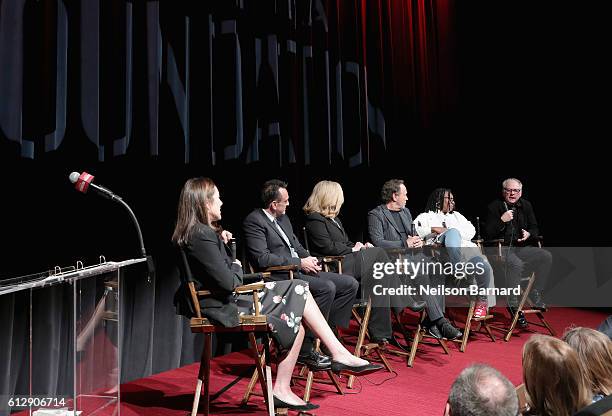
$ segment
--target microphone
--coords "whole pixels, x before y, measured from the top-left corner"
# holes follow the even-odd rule
[[[511,221],[514,221],[514,217],[516,214],[516,210],[515,206],[513,206],[509,208],[507,203],[504,201],[503,203],[506,211],[511,210],[513,214],[513,220]]]
[[[90,187],[100,195],[106,198],[117,202],[127,210],[133,222],[137,232],[140,247],[141,257],[147,259],[148,279],[149,283],[151,282],[151,278],[155,273],[155,265],[151,256],[146,254],[146,251],[140,227],[136,217],[134,213],[127,203],[120,197],[108,189],[102,186],[93,184],[94,176],[86,172],[79,173],[77,172],[73,172],[68,176],[71,183],[75,184],[75,189],[82,193],[87,193],[87,191]]]
[[[84,171],[80,174],[77,172],[73,172],[69,175],[69,179],[71,183],[75,184],[75,189],[82,193],[86,193],[90,187],[100,195],[108,199],[115,200],[121,200],[121,198],[115,194],[110,190],[102,186],[93,184],[94,176]]]
[[[236,244],[236,239],[232,238],[229,242],[230,246],[231,254],[232,261],[234,261],[237,259]]]

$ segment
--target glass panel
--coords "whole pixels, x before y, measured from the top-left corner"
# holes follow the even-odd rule
[[[118,414],[119,384],[120,377],[119,358],[119,278],[120,274],[117,270],[92,278],[78,280],[75,284],[75,319],[76,334],[75,341],[76,349],[75,384],[76,404],[77,410],[83,410],[87,415],[102,414]]]

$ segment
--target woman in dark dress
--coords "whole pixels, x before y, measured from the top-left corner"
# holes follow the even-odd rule
[[[213,293],[212,299],[202,301],[201,306],[203,315],[225,326],[238,326],[238,315],[253,312],[252,295],[236,296],[232,291],[242,284],[242,269],[238,259],[232,262],[227,252],[225,244],[232,235],[228,231],[219,232],[220,228],[215,223],[221,219],[221,202],[218,189],[209,178],[193,178],[186,182],[181,192],[178,209],[178,217],[172,240],[184,250],[194,278]],[[291,391],[290,382],[293,371],[304,336],[304,330],[300,322],[305,322],[321,340],[332,354],[332,370],[349,374],[364,375],[378,370],[382,367],[354,356],[338,341],[309,293],[307,282],[295,280],[268,282],[261,295],[261,313],[267,316],[272,336],[282,354],[282,360],[279,364],[273,392],[276,406],[287,407],[297,410],[309,410],[319,407],[310,403],[306,403]]]
[[[408,283],[397,275],[387,275],[384,279],[378,280],[373,277],[375,263],[387,263],[392,262],[384,249],[374,246],[370,243],[354,242],[350,241],[338,216],[344,201],[343,192],[339,183],[330,181],[320,181],[315,186],[303,209],[306,215],[306,227],[310,253],[315,256],[344,256],[342,263],[342,272],[353,276],[361,283],[364,294],[370,294],[373,306],[368,328],[372,342],[384,343],[388,342],[404,350],[404,345],[399,344],[392,334],[390,307],[394,308],[400,312],[406,307],[410,307],[413,311],[419,311],[425,307],[425,302],[417,302],[409,295],[380,296],[380,291],[373,291],[373,285],[383,284],[387,287],[397,288]]]

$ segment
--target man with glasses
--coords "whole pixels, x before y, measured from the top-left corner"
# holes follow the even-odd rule
[[[264,183],[261,193],[263,207],[254,210],[245,219],[243,224],[247,257],[251,265],[258,271],[275,266],[297,265],[301,269],[297,278],[309,282],[309,288],[322,313],[326,317],[331,328],[347,327],[350,320],[352,307],[356,298],[359,284],[352,276],[334,273],[322,272],[322,268],[317,259],[311,255],[300,243],[295,235],[290,221],[285,211],[289,203],[289,196],[286,182],[274,179]],[[324,370],[331,367],[331,358],[313,350],[314,335],[307,329],[298,361],[313,370]],[[287,272],[276,272],[271,275],[272,280],[287,279]]]
[[[536,308],[545,309],[542,290],[545,286],[552,264],[552,256],[548,251],[530,245],[539,234],[538,226],[532,205],[529,201],[521,198],[523,185],[519,179],[509,178],[502,182],[502,199],[496,200],[489,204],[485,226],[485,238],[490,239],[503,239],[507,248],[503,253],[505,257],[504,272],[506,279],[507,287],[516,287],[520,282],[521,277],[532,272],[536,272],[536,280],[532,289],[530,296]],[[509,295],[508,302],[510,313],[514,314],[518,305],[518,297]],[[519,326],[524,328],[528,325],[524,315],[521,311],[518,321]]]

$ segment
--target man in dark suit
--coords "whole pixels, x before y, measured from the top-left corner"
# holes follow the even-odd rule
[[[260,270],[273,266],[295,265],[299,267],[299,278],[309,283],[310,290],[321,311],[332,328],[348,326],[351,314],[351,310],[357,294],[358,283],[352,276],[323,272],[316,258],[311,256],[303,247],[294,234],[290,220],[285,214],[289,201],[287,184],[279,180],[270,180],[263,185],[262,194],[263,208],[256,209],[247,216],[243,223],[248,261],[255,269]],[[313,351],[313,334],[307,331],[298,361],[314,369],[325,369],[331,367],[331,358]],[[287,279],[287,273],[273,273],[272,279]]]
[[[497,199],[488,205],[485,227],[485,239],[504,239],[504,245],[510,247],[504,251],[505,258],[504,273],[507,287],[515,287],[519,284],[521,276],[526,275],[534,270],[536,274],[536,280],[529,296],[537,308],[545,309],[542,290],[545,286],[552,264],[552,255],[548,251],[530,245],[539,234],[538,226],[532,205],[529,201],[522,199],[522,183],[518,179],[508,178],[502,182],[502,199]],[[517,296],[508,296],[509,311],[513,315],[518,304]],[[521,311],[518,320],[519,326],[526,327],[528,322]]]
[[[374,246],[385,248],[416,249],[423,247],[423,242],[413,229],[411,212],[406,208],[407,190],[402,179],[392,179],[384,183],[381,192],[382,204],[370,211],[368,215],[368,226],[370,238]],[[444,304],[444,297],[441,295],[421,294],[427,305],[428,322],[423,323],[427,326],[429,334],[437,338],[457,339],[462,336],[461,331],[456,328],[443,316]],[[421,250],[417,250],[414,254],[406,252],[405,257],[411,262],[416,263],[421,262],[426,263],[432,261],[423,254]],[[420,273],[412,280],[418,285],[428,287],[431,283],[428,274]]]

